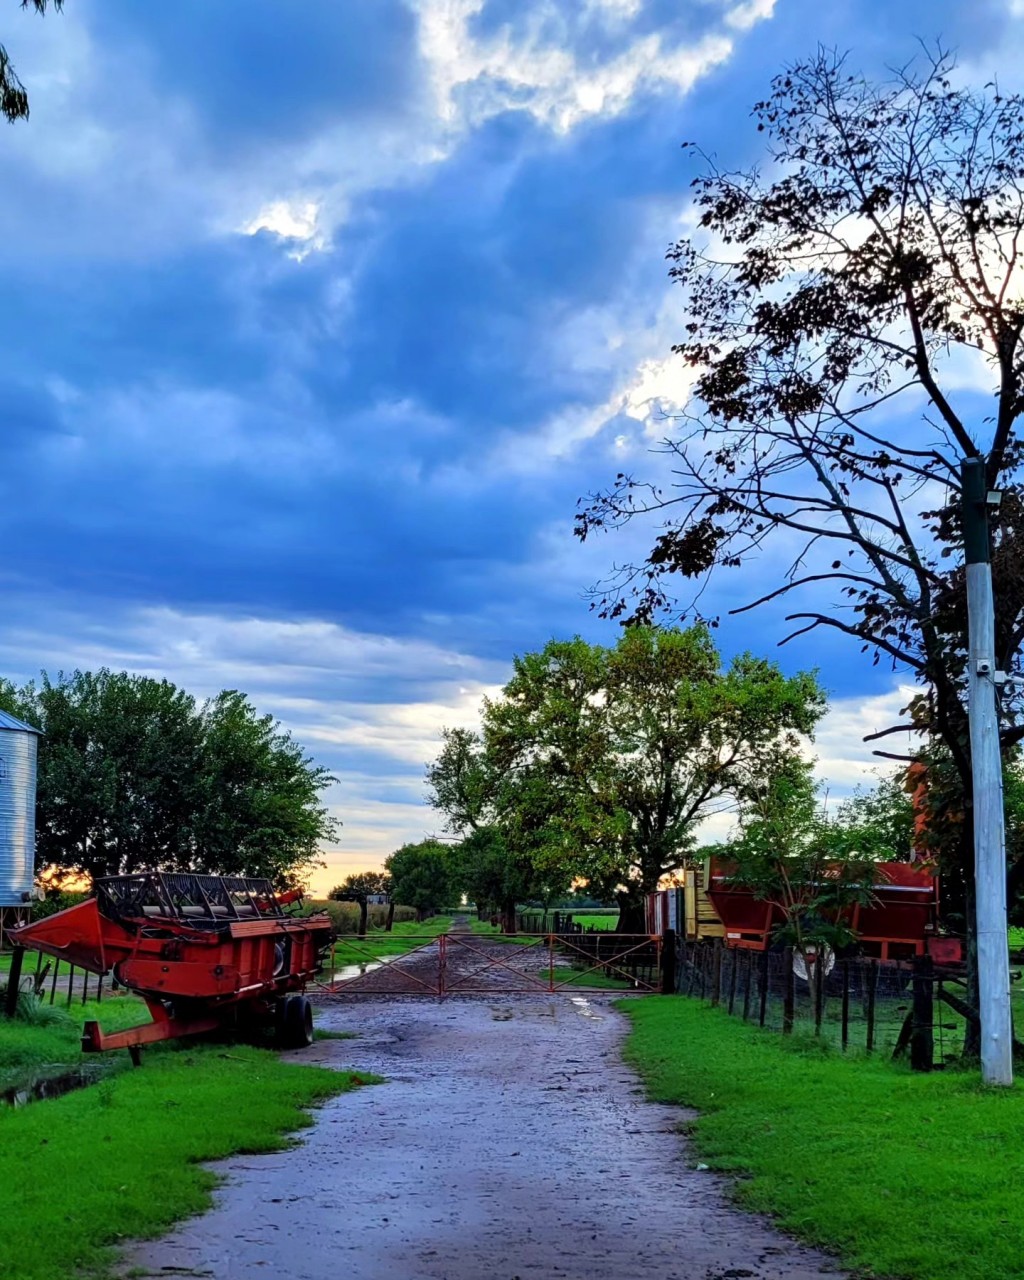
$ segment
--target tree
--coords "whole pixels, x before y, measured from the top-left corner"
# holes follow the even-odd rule
[[[673,468],[670,492],[621,474],[613,487],[582,505],[578,536],[654,513],[666,520],[643,564],[625,569],[594,602],[603,613],[646,620],[673,604],[671,582],[746,563],[779,535],[798,545],[791,563],[748,608],[789,599],[792,637],[824,627],[839,631],[922,684],[907,719],[883,732],[918,731],[942,744],[956,768],[965,816],[955,858],[947,865],[946,896],[968,913],[973,875],[970,755],[965,701],[966,617],[960,510],[960,460],[983,458],[989,487],[1004,492],[993,540],[998,666],[1010,670],[1024,641],[1024,501],[1018,421],[1024,408],[1024,299],[1020,267],[1024,228],[1024,97],[952,86],[952,59],[940,49],[920,73],[911,66],[880,85],[847,73],[843,58],[823,52],[781,74],[753,113],[768,142],[771,172],[728,173],[711,166],[694,182],[699,231],[671,248],[672,274],[683,290],[688,320],[676,352],[695,372],[693,402],[663,447]],[[1024,736],[1016,703],[1004,698],[1003,745],[1007,749]],[[964,392],[957,361],[987,382],[991,397]],[[1011,894],[1024,862],[1011,868]]]
[[[456,893],[456,889],[449,850],[440,842],[428,839],[417,843],[407,843],[391,854],[385,861],[385,868],[391,879],[393,900],[398,904],[416,909],[419,921],[437,913],[451,905]]]
[[[343,882],[330,890],[327,896],[329,900],[356,900],[373,895],[386,895],[391,893],[391,877],[386,871],[377,872],[369,871],[349,875]]]
[[[852,796],[840,803],[823,827],[822,833],[832,852],[855,852],[874,861],[908,861],[914,848],[914,807],[908,790],[907,771],[902,769],[879,778],[875,786],[870,788],[858,787]]]
[[[103,670],[42,679],[19,690],[0,680],[0,706],[41,729],[37,793],[37,864],[76,878],[154,870],[187,871],[268,877],[281,886],[297,883],[317,861],[320,842],[334,837],[336,826],[319,799],[330,779],[269,716],[260,716],[242,693],[227,690],[203,704],[168,681]]]
[[[624,632],[612,650],[577,639],[550,642],[543,651],[515,659],[513,676],[499,698],[484,703],[482,764],[491,780],[492,815],[507,845],[528,854],[538,873],[550,883],[583,880],[603,896],[618,893],[621,930],[642,930],[642,894],[656,888],[660,879],[683,865],[694,844],[696,827],[715,809],[755,785],[776,758],[798,749],[798,734],[810,734],[825,705],[813,675],[784,677],[775,665],[745,654],[735,659],[725,671],[704,627],[684,631],[637,627]],[[434,791],[437,798],[466,795],[453,787]],[[449,809],[457,821],[467,810]]]
[[[27,92],[15,72],[6,49],[0,43],[0,112],[12,123],[20,119],[27,119],[29,115],[29,105]],[[31,7],[40,15],[45,14],[49,0],[21,0],[22,9]],[[59,11],[63,6],[63,0],[53,0],[53,8]]]

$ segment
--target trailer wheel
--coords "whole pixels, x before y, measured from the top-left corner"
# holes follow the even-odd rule
[[[289,995],[283,1002],[278,1025],[281,1047],[292,1049],[308,1047],[313,1044],[313,1018],[311,1002],[305,997],[300,995]]]

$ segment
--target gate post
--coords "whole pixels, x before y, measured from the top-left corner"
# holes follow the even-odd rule
[[[677,988],[676,951],[676,931],[670,928],[663,931],[661,942],[661,994],[666,995],[676,994]]]
[[[445,994],[445,984],[447,949],[447,934],[441,933],[439,937],[438,991],[438,996],[442,998]]]

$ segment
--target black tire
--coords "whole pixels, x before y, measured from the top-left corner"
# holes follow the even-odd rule
[[[313,1018],[311,1002],[305,997],[300,995],[289,995],[282,1003],[278,1025],[278,1031],[281,1047],[288,1049],[296,1049],[308,1047],[313,1044]]]

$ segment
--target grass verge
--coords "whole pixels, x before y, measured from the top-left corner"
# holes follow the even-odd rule
[[[817,1245],[832,1249],[868,1274],[930,1280],[1019,1280],[1024,1270],[1024,1091],[983,1089],[974,1073],[957,1072],[917,1075],[881,1059],[845,1057],[803,1037],[785,1042],[684,997],[625,1002],[620,1007],[633,1023],[625,1054],[643,1075],[651,1100],[695,1107],[702,1113],[691,1130],[697,1153],[713,1167],[741,1175],[735,1194],[743,1206],[775,1215],[781,1227]]]
[[[125,1071],[65,1097],[0,1112],[0,1183],[5,1189],[4,1231],[0,1232],[0,1275],[15,1280],[58,1280],[106,1274],[113,1259],[112,1247],[124,1240],[155,1236],[178,1220],[206,1209],[217,1177],[197,1163],[239,1153],[269,1152],[285,1144],[284,1135],[312,1122],[303,1109],[371,1078],[282,1062],[271,1052],[246,1046],[194,1045],[184,1048],[167,1045],[148,1051],[143,1069]]]

